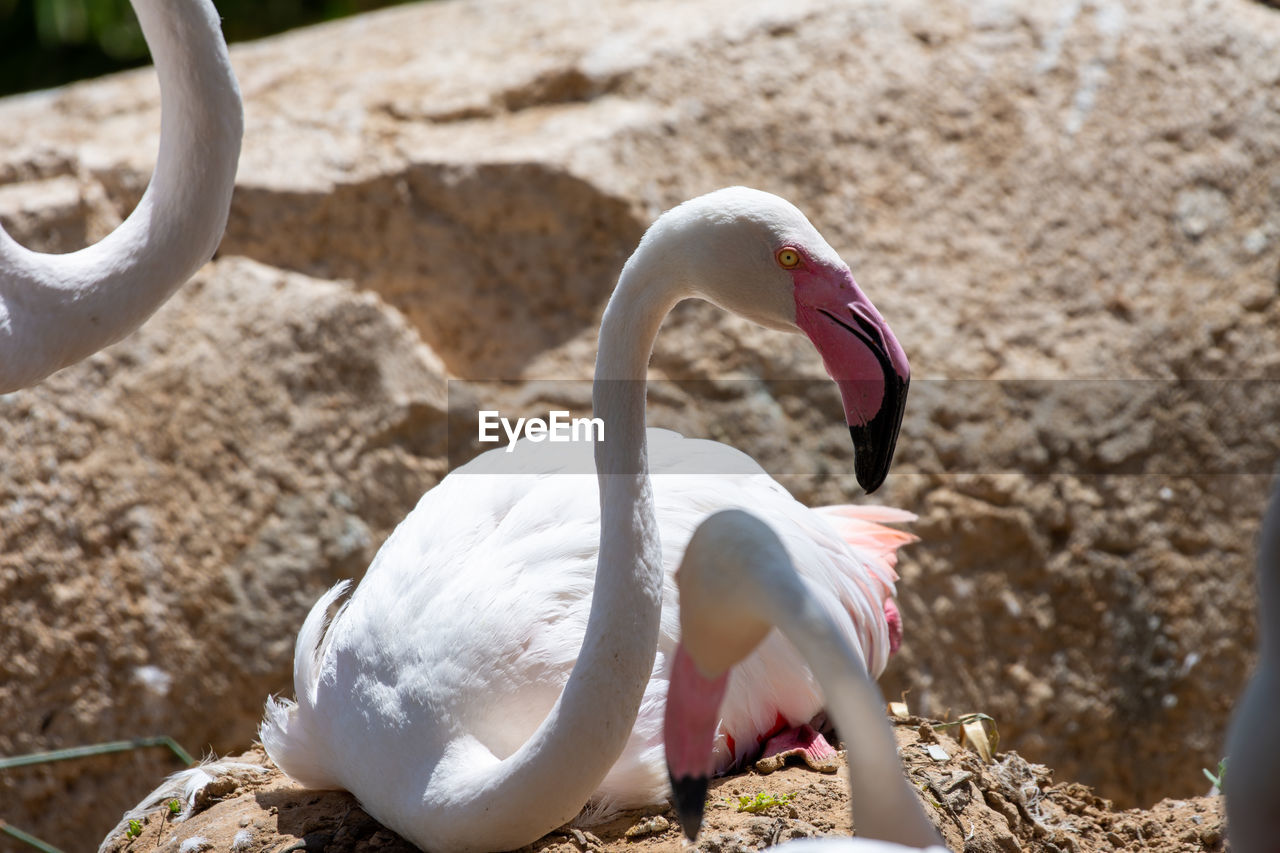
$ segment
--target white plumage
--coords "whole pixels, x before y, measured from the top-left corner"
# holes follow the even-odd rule
[[[595,575],[600,519],[595,476],[560,472],[591,470],[591,447],[571,444],[551,455],[543,445],[520,441],[514,454],[489,453],[456,470],[423,497],[383,546],[355,593],[324,634],[324,614],[346,587],[335,587],[314,607],[300,634],[294,673],[299,706],[287,700],[271,702],[260,737],[274,761],[292,777],[313,788],[340,787],[390,797],[425,782],[450,745],[465,732],[500,759],[524,744],[557,700],[582,645]],[[660,727],[671,653],[679,634],[673,573],[697,524],[717,510],[742,507],[770,518],[803,573],[827,593],[823,601],[876,676],[888,661],[889,643],[882,602],[893,593],[894,572],[884,554],[847,543],[829,517],[798,502],[746,455],[722,444],[649,429],[651,469],[665,574],[661,632],[654,670],[625,750],[599,787],[594,806],[602,812],[661,801],[668,793]],[[723,737],[716,748],[719,771],[753,750],[756,736],[771,730],[779,714],[798,725],[821,710],[821,699],[811,675],[788,642],[775,633],[754,656],[736,668],[725,704],[723,729],[735,737],[737,756],[730,756]],[[695,476],[682,472],[738,470],[736,475]],[[883,520],[908,520],[910,514],[886,511]],[[349,696],[376,683],[356,704]]]

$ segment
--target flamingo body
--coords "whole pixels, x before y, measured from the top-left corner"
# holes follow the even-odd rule
[[[478,763],[508,756],[529,738],[562,692],[583,641],[596,568],[600,513],[594,473],[564,474],[591,470],[591,447],[581,443],[549,455],[546,446],[520,441],[512,454],[493,450],[454,472],[428,493],[392,534],[322,641],[322,662],[296,686],[300,705],[275,704],[262,731],[263,742],[284,771],[310,787],[344,787],[379,803],[399,802],[398,811],[415,814],[441,762]],[[595,793],[593,808],[598,814],[663,800],[668,789],[662,753],[661,716],[673,652],[679,633],[673,573],[697,524],[717,510],[746,507],[770,517],[804,574],[824,593],[822,603],[875,675],[887,664],[891,642],[883,603],[893,592],[892,549],[909,537],[844,513],[842,508],[815,512],[797,501],[746,455],[724,445],[651,428],[648,432],[655,506],[665,570],[663,615],[655,665],[625,749]],[[716,770],[722,771],[749,755],[780,716],[793,726],[810,720],[822,707],[820,692],[793,647],[775,632],[732,676],[722,714],[722,736],[715,747]],[[299,641],[299,655],[315,653],[316,634]],[[691,476],[685,471],[737,471],[715,476]]]

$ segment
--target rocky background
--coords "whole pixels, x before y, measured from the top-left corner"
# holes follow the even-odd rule
[[[881,684],[926,716],[982,710],[998,721],[1002,744],[1128,807],[1203,792],[1255,645],[1252,547],[1280,437],[1280,11],[1245,0],[894,1],[596,0],[449,2],[398,8],[233,49],[248,118],[238,187],[221,255],[132,338],[36,387],[0,399],[0,755],[164,733],[193,750],[238,751],[249,745],[267,693],[290,691],[292,640],[310,603],[337,578],[359,576],[384,536],[447,467],[451,435],[474,428],[473,407],[533,406],[549,387],[480,381],[589,377],[597,318],[621,264],[652,217],[687,196],[741,182],[793,199],[843,255],[908,349],[915,375],[895,469],[877,499],[920,513],[900,588],[908,642]],[[670,317],[653,358],[653,377],[678,379],[653,401],[652,422],[728,441],[755,456],[806,502],[860,501],[835,391],[820,381],[822,366],[808,344],[688,303]],[[63,252],[101,237],[133,207],[150,175],[159,127],[157,84],[148,70],[0,102],[0,222],[27,246]],[[87,849],[176,762],[157,750],[0,773],[0,817],[74,851]]]

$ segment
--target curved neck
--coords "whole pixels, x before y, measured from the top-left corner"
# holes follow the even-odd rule
[[[601,506],[601,532],[594,592],[582,648],[562,694],[537,731],[512,756],[475,771],[469,779],[434,780],[429,795],[438,810],[444,793],[452,825],[465,826],[469,837],[459,843],[462,849],[506,850],[522,846],[572,819],[584,806],[622,752],[632,730],[651,673],[659,637],[664,575],[660,543],[647,464],[645,433],[645,379],[649,357],[662,320],[682,294],[660,267],[645,263],[644,242],[626,266],[602,319],[593,391],[595,416],[604,419],[604,440],[595,447]]]
[[[903,774],[902,763],[885,716],[884,700],[870,677],[861,656],[852,648],[813,594],[792,571],[790,589],[765,596],[770,619],[795,646],[812,671],[823,692],[826,707],[846,745],[853,822],[859,836],[919,847],[942,844],[941,838],[925,814],[917,796]]]
[[[132,0],[156,66],[161,92],[161,142],[155,172],[136,210],[114,231],[94,246],[66,255],[49,255],[26,250],[0,228],[0,393],[29,385],[119,339],[138,327],[213,254],[225,229],[239,155],[243,124],[241,100],[216,12],[210,0]]]

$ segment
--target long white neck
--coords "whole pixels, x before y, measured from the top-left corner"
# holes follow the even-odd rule
[[[116,230],[94,246],[62,256],[27,251],[0,228],[0,393],[26,386],[120,339],[140,325],[213,254],[225,229],[238,160],[243,126],[241,99],[215,9],[209,0],[132,0],[157,69],[161,91],[161,140],[155,173],[137,208]]]
[[[885,715],[883,698],[869,676],[862,658],[850,645],[813,594],[793,570],[771,572],[780,587],[759,597],[761,617],[776,625],[801,654],[822,689],[828,713],[846,744],[853,822],[859,837],[878,839],[916,847],[925,847],[942,843],[903,774],[901,762]]]
[[[517,848],[574,818],[621,754],[633,727],[654,661],[659,635],[664,575],[648,467],[645,434],[645,379],[652,346],[663,318],[679,298],[678,285],[647,261],[644,243],[627,265],[602,320],[593,394],[596,415],[605,421],[604,441],[595,446],[601,505],[601,532],[595,587],[583,645],[561,697],[536,732],[514,754],[449,787],[458,794],[449,804],[451,825],[465,826],[468,836],[459,849],[502,850]]]

